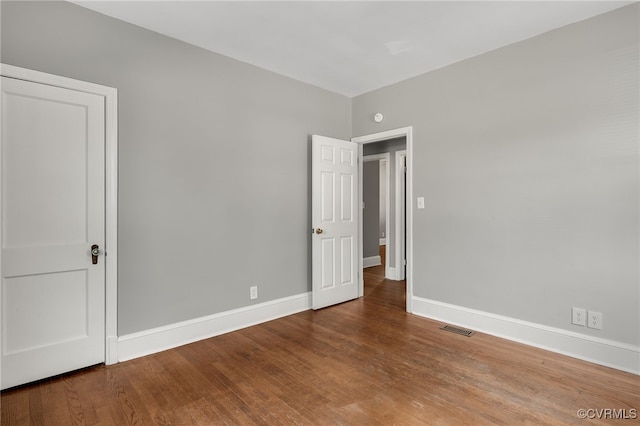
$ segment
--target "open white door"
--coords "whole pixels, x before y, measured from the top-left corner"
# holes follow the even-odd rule
[[[1,154],[1,263],[0,322],[2,335],[1,346],[1,385],[3,389],[105,361],[105,264],[103,253],[105,242],[105,100],[103,96],[5,77],[1,77],[1,109],[2,131]]]
[[[313,226],[312,259],[312,300],[313,310],[358,298],[358,278],[359,258],[358,235],[358,143],[312,135],[312,222]]]

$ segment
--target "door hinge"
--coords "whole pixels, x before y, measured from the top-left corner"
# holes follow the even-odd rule
[[[403,265],[406,266],[407,266],[407,261],[405,258],[403,261]]]

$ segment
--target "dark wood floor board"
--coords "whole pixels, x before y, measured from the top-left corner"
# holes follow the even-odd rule
[[[313,335],[299,336],[300,340],[298,343],[279,344],[275,336],[271,339],[274,349],[270,351],[270,359],[280,360],[278,368],[278,381],[285,385],[293,380],[303,383],[307,382],[315,384],[316,392],[312,387],[308,390],[316,394],[325,395],[324,400],[338,399],[342,400],[350,397],[348,389],[336,388],[334,383],[344,381],[344,377],[335,373],[341,371],[342,364],[327,354],[339,352],[343,349],[338,347],[327,349],[326,345],[321,345],[316,348],[310,348],[308,344]],[[290,373],[297,373],[294,378]],[[285,326],[277,324],[275,326]]]
[[[11,392],[6,394],[3,393],[0,407],[1,407],[1,425],[18,424],[27,424],[31,421],[30,410],[24,408],[30,407],[30,393],[22,392]]]
[[[77,381],[68,376],[64,376],[62,382],[64,386],[65,395],[65,399],[67,402],[67,407],[70,417],[70,424],[76,425],[91,424],[95,422],[94,404],[85,404],[84,408],[80,398],[78,389],[84,382],[82,375]]]
[[[143,359],[132,360],[131,364],[125,363],[107,367],[103,367],[110,371],[108,384],[110,389],[109,397],[113,399],[116,404],[115,406],[116,416],[124,420],[124,424],[140,425],[151,422],[152,417],[149,410],[154,411],[158,407],[151,405],[145,405],[145,399],[150,391],[150,389],[145,389],[140,394],[135,387],[144,382],[144,378],[139,372],[143,371],[143,366],[149,359]]]
[[[58,419],[63,424],[72,424],[72,412],[71,408],[72,402],[67,400],[67,393],[65,390],[65,380],[75,380],[84,372],[79,372],[73,377],[64,375],[45,381],[50,386],[47,386],[49,392],[43,393],[42,406],[43,412],[49,414],[44,416],[45,418],[45,424],[49,425],[54,423],[50,419]]]
[[[211,424],[228,425],[221,413],[218,411],[209,403],[208,398],[203,397],[186,406],[185,409],[197,425],[207,425]]]

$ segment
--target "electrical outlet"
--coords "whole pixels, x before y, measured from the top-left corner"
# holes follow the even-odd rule
[[[602,313],[598,312],[589,311],[588,314],[588,319],[587,326],[590,328],[602,330],[603,328],[603,317]]]
[[[587,321],[587,313],[585,309],[579,308],[574,308],[576,307],[572,308],[572,324],[581,326],[585,326]]]
[[[258,288],[257,286],[253,286],[251,287],[250,288],[250,299],[253,300],[258,298]]]

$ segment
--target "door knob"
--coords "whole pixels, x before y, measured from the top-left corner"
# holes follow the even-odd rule
[[[99,247],[97,244],[93,244],[91,248],[92,262],[94,265],[98,263],[98,256],[100,253]]]
[[[324,231],[320,228],[318,228],[315,230],[316,234],[322,234],[323,232]]]

